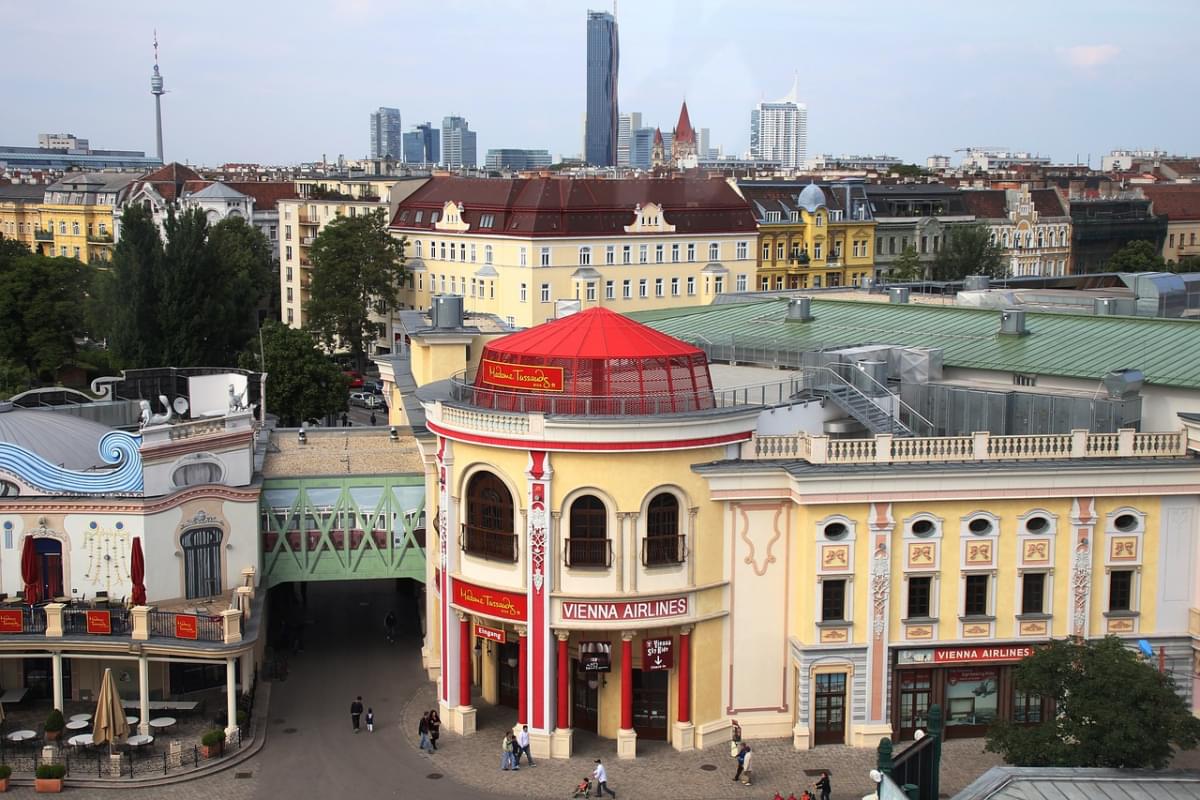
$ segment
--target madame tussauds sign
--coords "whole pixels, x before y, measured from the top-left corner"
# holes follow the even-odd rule
[[[521,365],[503,363],[484,358],[481,362],[482,380],[487,385],[532,391],[559,392],[564,391],[564,371],[562,367]]]
[[[689,613],[688,596],[681,596],[646,601],[626,602],[597,602],[565,601],[560,605],[563,620],[591,621],[634,621],[684,616]]]

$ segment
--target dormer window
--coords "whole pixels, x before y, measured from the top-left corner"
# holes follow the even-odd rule
[[[766,214],[766,222],[781,222],[781,212],[777,211],[767,211]]]
[[[799,211],[794,210],[790,212],[790,222],[800,222],[800,215]]]
[[[493,228],[495,220],[494,214],[482,214],[480,221],[480,228]]]
[[[439,216],[439,212],[435,211],[432,211],[430,217],[430,223],[437,223]]]
[[[415,210],[414,223],[421,223],[423,220],[423,210]]]

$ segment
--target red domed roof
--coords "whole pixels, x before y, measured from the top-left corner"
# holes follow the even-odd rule
[[[489,342],[485,347],[474,381],[474,403],[500,409],[569,414],[657,414],[709,409],[715,406],[706,357],[702,350],[604,308],[597,307]]]

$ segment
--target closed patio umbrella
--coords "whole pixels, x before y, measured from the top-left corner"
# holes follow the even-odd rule
[[[134,606],[144,605],[146,601],[146,592],[144,584],[145,570],[144,557],[140,538],[134,538],[132,544],[130,573],[132,584],[131,601]]]
[[[26,536],[23,545],[21,560],[21,576],[24,583],[24,598],[26,603],[32,605],[38,601],[40,582],[38,572],[38,560],[33,536]]]
[[[106,668],[103,677],[93,721],[93,744],[98,745],[106,742],[110,745],[128,738],[129,728],[121,701],[110,668]]]

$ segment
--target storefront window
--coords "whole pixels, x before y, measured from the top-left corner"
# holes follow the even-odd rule
[[[927,714],[931,699],[932,673],[928,670],[907,670],[900,673],[900,694],[899,727],[908,736],[914,729],[924,727],[927,723]]]
[[[989,725],[997,718],[998,704],[998,670],[993,668],[969,668],[947,670],[945,695],[947,710],[946,725]]]
[[[1014,689],[1013,722],[1020,724],[1035,724],[1042,722],[1042,699],[1040,695],[1028,693],[1018,689]]]

